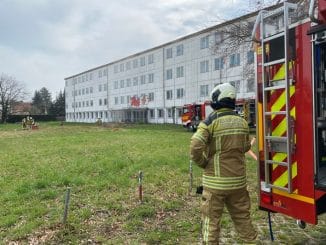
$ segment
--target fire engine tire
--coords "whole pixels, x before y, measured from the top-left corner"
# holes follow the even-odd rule
[[[301,220],[297,220],[296,222],[298,226],[302,229],[305,229],[306,227],[306,223],[305,222]]]

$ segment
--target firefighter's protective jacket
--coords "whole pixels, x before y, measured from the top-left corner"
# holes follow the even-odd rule
[[[222,190],[230,190],[242,188],[246,186],[246,178],[245,153],[250,149],[249,132],[248,124],[244,119],[237,115],[232,110],[223,108],[212,113],[207,119],[200,123],[196,133],[192,136],[190,149],[191,153],[191,158],[196,164],[204,169],[203,178],[203,186],[207,188]]]

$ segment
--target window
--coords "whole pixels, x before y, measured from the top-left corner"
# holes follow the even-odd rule
[[[173,94],[172,95],[172,90],[167,90],[166,93],[166,99],[168,100],[172,100]]]
[[[133,60],[133,68],[137,68],[138,66],[138,59],[134,59],[136,60]]]
[[[237,81],[231,81],[230,84],[235,87],[237,93],[241,92],[240,91],[240,80],[235,80]]]
[[[154,54],[150,54],[149,56],[148,54],[148,64],[150,64],[154,63]]]
[[[85,102],[83,100],[82,105],[82,107],[85,107]]]
[[[184,67],[182,66],[178,67],[177,66],[176,72],[176,74],[177,72],[176,77],[179,78],[184,76]]]
[[[215,32],[215,44],[219,44],[223,42],[223,33],[221,32]]]
[[[148,74],[148,83],[153,83],[154,81],[154,74],[152,73],[150,74]]]
[[[98,87],[98,91],[101,92],[102,90],[102,85],[101,83]]]
[[[183,88],[179,88],[178,90],[177,88],[177,99],[183,98],[184,94],[184,89]]]
[[[247,88],[246,86],[247,90],[246,92],[254,92],[255,90],[255,82],[253,78],[251,78],[247,80]]]
[[[103,76],[107,76],[107,71],[108,73],[107,69],[104,69],[103,72]]]
[[[129,77],[126,81],[126,87],[130,87],[131,85],[131,79]]]
[[[154,109],[150,109],[149,112],[150,119],[151,117],[152,119],[155,118],[155,110]]]
[[[99,99],[99,106],[103,105],[102,104],[102,99]]]
[[[130,70],[131,68],[131,62],[129,60],[126,64],[126,70]]]
[[[89,105],[89,101],[86,101],[86,107],[90,106]]]
[[[124,88],[124,80],[120,80],[120,88]]]
[[[107,105],[107,98],[105,98],[104,101],[104,105]]]
[[[234,54],[230,55],[230,67],[232,67],[239,66],[240,64],[240,53],[236,53],[238,54]]]
[[[124,101],[124,96],[121,96],[120,99],[120,103],[122,104],[126,103]]]
[[[114,89],[118,89],[119,85],[119,82],[118,81],[114,81]]]
[[[177,46],[176,49],[176,56],[182,56],[183,54],[183,44],[181,44]]]
[[[102,76],[102,70],[99,70],[98,73],[98,77],[101,78]]]
[[[90,87],[90,93],[93,93],[93,87]]]
[[[168,48],[167,50],[166,48],[166,59],[172,58],[172,48]]]
[[[123,72],[124,70],[124,64],[122,64],[124,63],[120,64],[120,72]]]
[[[166,80],[168,80],[172,79],[173,75],[172,74],[172,69],[168,69],[167,71],[166,69]]]
[[[183,111],[183,109],[182,108],[178,108],[177,111],[177,113],[178,117],[182,117]]]
[[[205,49],[209,47],[209,36],[204,36],[206,37],[202,37],[200,40],[200,49]]]
[[[248,51],[247,54],[247,64],[251,64],[254,63],[254,52],[252,51]]]
[[[158,109],[158,118],[162,118],[164,116],[164,112],[163,109]]]
[[[173,112],[172,108],[168,108],[167,110],[168,118],[172,118],[173,114]]]
[[[82,76],[82,82],[85,82],[85,76]]]
[[[81,95],[81,89],[78,90],[78,95]]]
[[[140,84],[145,84],[146,82],[146,76],[145,75],[141,75],[140,78]]]
[[[127,96],[126,97],[126,103],[129,104],[131,100],[131,96],[129,95]]]
[[[115,105],[119,104],[118,103],[118,97],[113,98],[115,99]]]
[[[145,57],[141,57],[140,60],[140,66],[145,66]]]
[[[154,101],[154,92],[150,92],[148,95],[148,101]]]
[[[86,94],[89,94],[89,88],[86,88]]]
[[[224,58],[222,57],[218,58],[215,58],[214,61],[214,68],[215,70],[219,70],[223,69],[224,65]]]
[[[93,76],[93,73],[90,73],[90,78],[88,79],[92,80]]]
[[[201,85],[200,88],[200,97],[207,97],[209,92],[208,85]]]
[[[133,86],[137,86],[138,84],[138,77],[134,77],[133,80]]]
[[[107,84],[104,84],[103,87],[104,91],[107,91],[107,86],[108,88]]]
[[[118,73],[118,69],[119,69],[118,65],[115,65],[114,68],[114,73]]]
[[[90,105],[92,108],[93,104],[93,100],[90,100]]]
[[[82,89],[82,93],[84,96],[85,92],[85,88]]]
[[[203,61],[201,61],[200,64],[200,73],[204,73],[209,72],[209,61],[207,60]]]

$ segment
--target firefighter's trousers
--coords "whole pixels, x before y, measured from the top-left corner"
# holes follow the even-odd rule
[[[248,192],[246,188],[244,188],[233,190],[217,190],[208,188],[204,188],[202,199],[201,209],[202,215],[202,226],[203,244],[219,244],[220,223],[223,210],[225,204],[234,224],[235,228],[238,233],[240,238],[246,241],[251,241],[255,240],[257,236],[257,232],[254,228],[251,221],[250,214],[250,200]]]

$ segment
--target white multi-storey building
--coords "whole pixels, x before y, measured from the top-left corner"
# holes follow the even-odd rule
[[[254,19],[255,14],[250,14],[209,28],[127,57],[80,73],[69,77],[65,78],[66,110],[66,121],[73,122],[94,122],[100,118],[105,122],[135,122],[140,121],[152,123],[181,123],[182,106],[186,104],[203,102],[209,99],[209,94],[215,85],[225,82],[230,82],[237,88],[237,99],[246,99],[255,97],[253,78],[244,75],[249,67],[253,67],[254,56],[248,45],[242,45],[236,53],[216,55],[212,50],[212,45],[228,45],[223,39],[221,29],[228,25],[236,23],[242,20]]]

